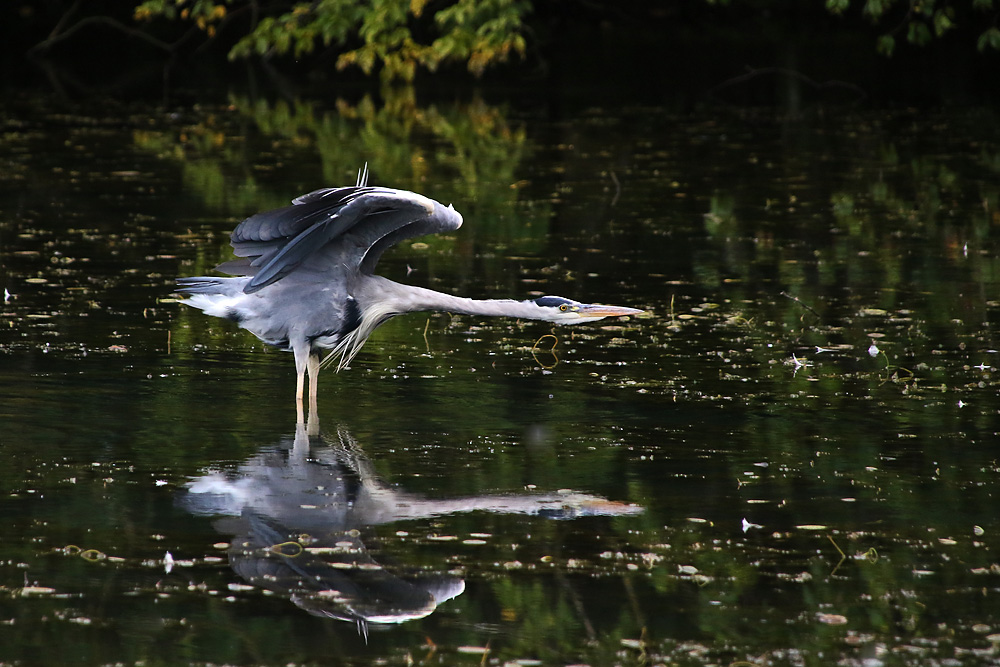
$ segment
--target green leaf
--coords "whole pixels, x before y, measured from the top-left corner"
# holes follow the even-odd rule
[[[883,15],[888,8],[889,0],[867,0],[864,7],[864,13],[874,19],[877,19]]]
[[[826,6],[827,10],[836,15],[842,14],[849,6],[849,0],[826,0]]]
[[[929,17],[934,13],[935,0],[918,0],[911,4],[912,11],[917,14],[920,14]]]
[[[895,45],[895,38],[891,35],[887,34],[879,37],[877,43],[877,51],[878,53],[887,57],[891,57],[893,53]]]
[[[934,23],[934,34],[939,37],[955,26],[945,10],[938,10],[934,15],[933,19]]]
[[[931,31],[925,23],[917,21],[911,21],[908,27],[907,40],[911,43],[920,46],[926,45],[931,39]]]
[[[996,50],[1000,50],[1000,28],[992,27],[980,34],[977,44],[977,49],[982,52],[989,48]]]

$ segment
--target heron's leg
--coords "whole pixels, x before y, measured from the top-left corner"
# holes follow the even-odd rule
[[[310,354],[308,358],[307,368],[309,377],[309,408],[310,416],[316,415],[318,411],[317,407],[318,387],[318,376],[320,369],[320,358],[318,354]]]
[[[303,408],[304,382],[305,376],[310,355],[308,343],[304,342],[300,344],[292,344],[297,376],[296,381],[296,400],[297,422],[302,424],[305,420]]]

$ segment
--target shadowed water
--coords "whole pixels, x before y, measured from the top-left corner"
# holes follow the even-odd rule
[[[0,282],[5,290],[0,335],[0,661],[16,664],[710,664],[986,665],[1000,662],[1000,564],[997,560],[1000,410],[993,325],[999,304],[1000,130],[993,112],[844,112],[787,120],[762,112],[722,110],[682,116],[657,108],[546,110],[475,103],[277,103],[233,97],[227,105],[194,108],[114,107],[67,115],[33,101],[14,101],[3,116],[0,149]],[[455,205],[467,222],[456,234],[406,242],[383,258],[378,272],[394,280],[476,298],[562,296],[647,309],[638,319],[573,327],[439,314],[401,316],[381,327],[347,371],[321,375],[319,433],[295,431],[293,361],[225,321],[203,316],[169,298],[175,276],[201,275],[229,257],[228,232],[244,217],[319,187],[349,183],[367,160],[374,184],[409,189]]]

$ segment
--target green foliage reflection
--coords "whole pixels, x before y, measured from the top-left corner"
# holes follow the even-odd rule
[[[339,102],[335,110],[322,110],[305,101],[277,102],[234,96],[228,108],[198,114],[179,127],[136,131],[133,137],[137,147],[181,164],[186,185],[219,213],[238,215],[282,205],[299,192],[267,192],[260,184],[260,172],[289,172],[290,180],[301,182],[302,190],[353,182],[360,167],[368,163],[376,183],[416,191],[432,189],[434,198],[454,201],[465,215],[472,205],[477,229],[489,236],[502,236],[506,242],[519,243],[544,236],[545,229],[512,226],[508,212],[517,202],[515,170],[527,155],[526,133],[508,123],[502,110],[479,101],[443,107],[416,105],[412,89],[403,89],[378,106],[369,96],[354,104]]]

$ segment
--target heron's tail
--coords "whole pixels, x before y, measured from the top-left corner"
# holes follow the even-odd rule
[[[248,279],[244,277],[232,278],[198,276],[200,277],[184,277],[175,279],[178,286],[177,293],[186,295],[205,294],[228,296],[233,297],[241,294]]]
[[[235,314],[239,312],[239,301],[244,297],[243,288],[250,278],[245,277],[228,278],[200,276],[179,278],[176,281],[178,285],[176,292],[188,297],[180,302],[199,309],[210,315],[233,319]]]

